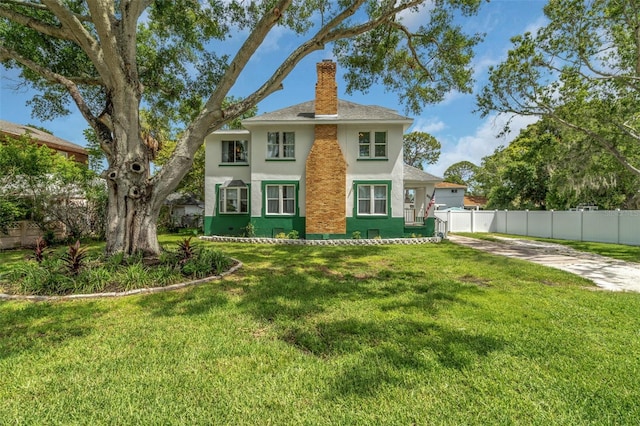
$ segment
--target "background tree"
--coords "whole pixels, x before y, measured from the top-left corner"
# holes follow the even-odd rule
[[[156,227],[159,212],[165,198],[176,189],[193,164],[195,154],[207,134],[238,118],[281,87],[285,78],[303,58],[332,44],[335,56],[346,73],[347,91],[364,90],[380,82],[399,94],[411,111],[419,111],[425,103],[440,101],[451,89],[468,93],[473,71],[469,67],[473,47],[480,37],[466,35],[453,22],[454,17],[474,15],[481,0],[421,0],[336,2],[325,0],[275,0],[263,1],[219,0],[197,1],[105,0],[68,1],[60,0],[0,0],[0,59],[5,66],[19,68],[23,79],[42,93],[30,102],[39,118],[51,118],[68,112],[69,102],[73,102],[95,133],[109,165],[103,176],[107,179],[109,200],[106,251],[130,253],[141,251],[151,255],[159,255]],[[269,33],[276,27],[306,38],[243,99],[226,106],[224,101]],[[148,146],[140,118],[141,104],[169,128],[180,128],[175,148],[163,167],[153,174],[149,171],[158,146]],[[418,13],[423,3],[428,4],[421,26],[414,31],[403,25],[402,14]],[[229,55],[219,53],[229,49],[228,37],[247,34],[237,51]]]
[[[444,181],[467,186],[467,193],[473,194],[476,186],[475,176],[478,170],[478,166],[468,161],[462,161],[453,164],[446,169],[444,173]]]
[[[429,164],[433,164],[437,162],[440,156],[441,144],[435,137],[425,132],[411,132],[403,136],[403,155],[404,163],[422,170],[424,163]]]
[[[475,178],[480,192],[484,193],[488,199],[487,207],[503,209],[565,209],[582,204],[592,204],[604,209],[625,208],[633,208],[637,204],[638,186],[640,179],[621,166],[610,154],[594,149],[592,141],[580,132],[573,131],[550,119],[543,119],[527,127],[506,147],[500,147],[491,155],[484,157]]]
[[[551,0],[544,9],[549,23],[535,34],[527,33],[512,39],[514,46],[503,63],[490,69],[489,82],[478,98],[479,109],[484,116],[494,111],[511,114],[532,115],[549,118],[595,142],[593,148],[600,152],[606,152],[631,173],[640,176],[640,84],[640,3],[636,0]]]
[[[39,146],[26,135],[16,138],[4,137],[0,144],[0,198],[4,207],[11,216],[12,221],[23,219],[32,220],[47,236],[60,223],[64,224],[69,235],[75,239],[91,235],[95,233],[103,235],[106,199],[104,184],[97,176],[83,165],[72,160],[57,154],[46,146]]]

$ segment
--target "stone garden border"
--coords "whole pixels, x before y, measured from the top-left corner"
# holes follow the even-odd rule
[[[0,293],[0,300],[15,300],[32,301],[36,302],[41,301],[53,301],[78,300],[100,298],[105,298],[122,297],[141,294],[147,294],[158,293],[176,290],[188,287],[195,286],[220,279],[235,272],[244,266],[241,261],[232,258],[234,265],[228,270],[218,275],[215,275],[200,279],[161,287],[144,288],[131,290],[122,292],[109,292],[101,293],[79,294],[60,296],[21,295],[12,295]]]
[[[200,236],[201,240],[217,242],[247,243],[262,244],[287,245],[329,246],[348,246],[371,245],[412,245],[438,243],[442,241],[441,237],[402,238],[378,239],[337,239],[317,240],[295,239],[268,238],[256,237],[240,237],[218,236]]]

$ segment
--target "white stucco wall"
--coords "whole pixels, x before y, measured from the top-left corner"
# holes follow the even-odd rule
[[[251,184],[251,216],[258,216],[262,215],[262,181],[299,181],[298,204],[301,216],[306,216],[305,205],[306,201],[305,178],[306,160],[314,140],[314,124],[265,125],[252,124],[250,130],[221,132],[211,134],[205,139],[206,153],[205,184],[205,216],[214,216],[216,199],[215,186],[228,180],[239,179]],[[347,179],[346,183],[347,199],[345,200],[347,216],[352,217],[354,202],[353,181],[391,181],[392,193],[390,204],[393,217],[403,217],[404,201],[402,151],[403,124],[343,124],[338,126],[338,141],[347,162]],[[358,133],[362,131],[374,132],[379,131],[387,132],[387,160],[358,160],[359,150]],[[272,131],[283,132],[295,132],[295,160],[267,160],[267,133]],[[222,153],[222,140],[249,140],[249,165],[221,165]],[[331,195],[331,188],[327,188],[327,196]]]

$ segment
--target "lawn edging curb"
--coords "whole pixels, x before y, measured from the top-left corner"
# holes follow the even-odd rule
[[[242,243],[288,245],[323,246],[347,246],[370,245],[412,245],[438,243],[442,241],[441,237],[400,238],[378,239],[338,239],[316,240],[254,237],[208,236],[200,236],[199,239],[206,241],[219,242]]]
[[[134,295],[159,293],[171,291],[202,284],[220,279],[233,273],[243,267],[243,263],[236,259],[231,258],[235,264],[228,270],[220,274],[207,277],[201,279],[184,282],[161,287],[142,288],[120,292],[93,293],[58,296],[26,295],[13,295],[0,293],[0,300],[10,300],[35,301],[33,302],[44,301],[79,300],[98,298],[109,298],[122,297]]]

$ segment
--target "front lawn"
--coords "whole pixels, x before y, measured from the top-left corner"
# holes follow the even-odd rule
[[[599,292],[589,282],[566,273],[517,260],[498,257],[445,242],[437,245],[403,246],[329,247],[210,244],[246,264],[239,272],[220,281],[176,292],[123,298],[48,303],[0,302],[0,424],[332,424],[537,424],[635,424],[640,415],[640,294]]]

